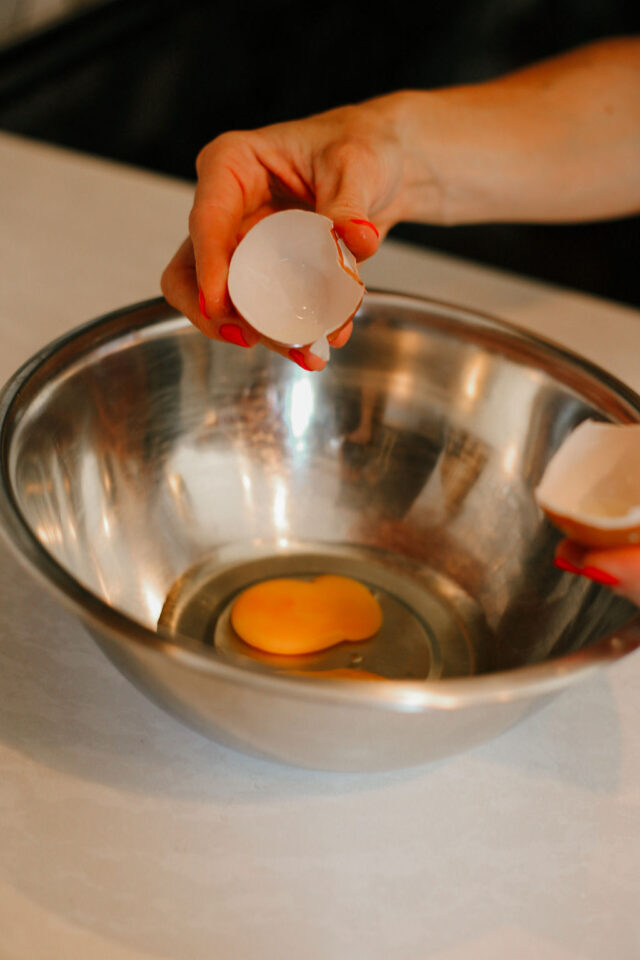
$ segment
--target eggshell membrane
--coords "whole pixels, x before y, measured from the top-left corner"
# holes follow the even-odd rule
[[[550,460],[539,484],[534,493],[536,501],[547,516],[568,538],[585,547],[602,548],[640,544],[640,424],[617,424],[585,421],[574,430]]]
[[[228,278],[228,290],[235,309],[254,329],[273,340],[287,346],[319,345],[318,354],[328,359],[328,344],[322,349],[327,337],[354,316],[363,298],[364,287],[358,276],[357,265],[352,253],[336,235],[331,220],[323,215],[301,210],[286,210],[268,216],[256,223],[240,242],[231,259]]]

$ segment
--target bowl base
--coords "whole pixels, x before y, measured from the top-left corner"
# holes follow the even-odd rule
[[[185,636],[200,643],[212,656],[240,667],[258,672],[336,675],[356,679],[431,680],[455,676],[469,676],[487,669],[488,633],[480,607],[459,586],[440,573],[387,552],[365,546],[318,543],[262,543],[230,544],[187,570],[171,587],[158,622],[158,632],[176,638]],[[290,656],[267,654],[244,644],[231,625],[231,610],[237,595],[257,582],[279,577],[309,580],[328,574],[347,576],[359,581],[370,589],[382,607],[383,623],[377,634],[368,640],[342,643],[318,653]]]

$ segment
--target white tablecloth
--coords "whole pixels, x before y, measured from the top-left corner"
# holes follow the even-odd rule
[[[131,688],[94,646],[76,620],[24,575],[2,547],[0,558],[0,959],[5,960],[394,960],[412,957],[439,960],[602,960],[636,960],[640,955],[640,654],[631,656],[568,691],[508,734],[456,758],[410,771],[380,775],[337,775],[300,771],[255,760],[215,745],[179,725]],[[95,315],[158,294],[160,271],[185,233],[193,186],[0,134],[0,325],[0,376],[4,379],[43,343]],[[640,390],[640,315],[633,310],[388,241],[363,271],[368,285],[420,293],[488,311],[578,350]]]

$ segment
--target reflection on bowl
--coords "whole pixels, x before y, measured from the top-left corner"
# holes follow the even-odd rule
[[[107,655],[145,693],[186,723],[219,741],[276,760],[323,769],[383,769],[415,764],[453,753],[504,730],[569,683],[636,647],[639,635],[630,604],[603,588],[561,572],[551,564],[558,535],[538,509],[532,494],[549,459],[572,429],[587,418],[625,422],[640,421],[640,399],[603,372],[563,351],[490,318],[443,304],[397,295],[368,292],[358,314],[356,333],[321,374],[311,374],[261,348],[245,352],[207,339],[159,299],[100,319],[44,349],[8,383],[1,398],[2,462],[0,513],[6,537],[42,582],[73,607]],[[248,585],[268,577],[312,578],[329,573],[356,578],[371,588],[383,609],[383,627],[372,640],[346,643],[318,653],[284,658],[250,649],[235,635],[229,619],[233,599]],[[352,683],[350,677],[382,677],[383,683]]]

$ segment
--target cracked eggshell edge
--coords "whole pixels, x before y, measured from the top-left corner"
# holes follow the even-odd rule
[[[621,460],[625,450],[629,451],[629,459],[637,459],[640,448],[640,424],[618,424],[587,420],[580,424],[560,446],[547,465],[539,484],[534,491],[534,499],[549,520],[572,541],[584,547],[600,549],[640,545],[640,480],[639,476],[638,502],[631,502],[625,513],[613,517],[589,513],[558,502],[558,498],[554,491],[559,487],[570,487],[573,477],[579,470],[584,481],[585,461],[592,456],[597,467],[601,467],[603,460],[600,440],[607,435],[615,440],[622,451]]]

